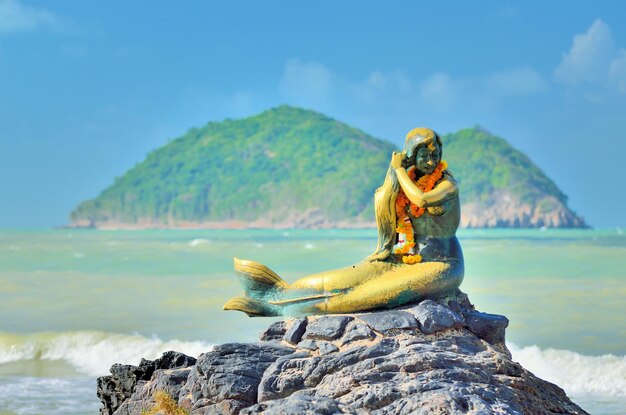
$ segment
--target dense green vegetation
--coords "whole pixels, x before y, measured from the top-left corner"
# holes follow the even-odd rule
[[[118,179],[95,199],[84,202],[72,214],[72,220],[85,219],[100,222],[110,220],[132,223],[141,218],[151,218],[163,221],[180,220],[200,221],[205,220],[215,221],[232,219],[251,220],[262,217],[278,222],[295,210],[303,211],[313,207],[320,207],[328,217],[370,219],[373,192],[380,184],[388,165],[390,152],[394,150],[394,146],[318,113],[286,106],[282,106],[247,119],[207,124],[204,128],[190,130],[187,134],[150,153],[145,160]]]
[[[99,223],[110,221],[131,223],[144,219],[162,222],[191,221],[251,220],[264,218],[277,223],[295,212],[317,207],[335,221],[353,218],[362,221],[373,221],[373,192],[382,183],[394,146],[318,113],[286,106],[282,106],[246,119],[209,123],[205,127],[191,130],[183,136],[150,153],[144,161],[119,178],[96,198],[82,203],[71,215],[73,222],[88,221]],[[450,163],[450,169],[461,184],[463,201],[480,201],[490,204],[490,196],[495,189],[508,188],[511,193],[531,203],[550,193],[565,203],[565,196],[526,156],[509,146],[506,141],[478,129],[466,129],[444,137],[444,157]]]
[[[522,202],[533,204],[548,195],[553,196],[562,203],[566,203],[567,198],[558,188],[527,156],[510,146],[504,139],[492,135],[483,129],[477,128],[465,129],[447,135],[443,138],[444,146],[444,158],[448,161],[450,168],[461,187],[464,202],[481,202],[487,204],[491,201],[490,196],[498,189],[506,189]]]

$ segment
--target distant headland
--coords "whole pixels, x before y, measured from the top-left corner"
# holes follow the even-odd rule
[[[394,145],[317,112],[286,106],[281,106],[248,118],[209,123],[201,128],[196,128],[156,150],[93,199],[82,202],[70,215],[70,227],[108,229],[189,228],[351,228],[374,227],[373,195],[386,171]],[[480,128],[469,128],[444,136],[445,150],[443,155],[461,190],[462,212],[461,226],[468,228],[514,227],[518,228],[547,227],[587,227],[583,219],[567,207],[567,196],[525,155],[512,147],[504,140]]]

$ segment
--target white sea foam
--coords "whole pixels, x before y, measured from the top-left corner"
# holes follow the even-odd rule
[[[189,243],[190,246],[194,247],[202,245],[210,244],[211,242],[210,240],[201,238],[197,238],[199,239],[194,239],[191,241]]]
[[[305,243],[304,248],[307,249],[311,249],[315,248],[315,245],[311,243]]]
[[[560,386],[571,396],[583,396],[587,395],[611,397],[626,401],[626,356],[605,355],[599,356],[584,355],[568,350],[547,349],[543,350],[536,346],[520,347],[509,343],[508,346],[511,351],[513,358],[540,378],[547,380]]]
[[[58,360],[66,362],[72,366],[79,372],[93,376],[106,375],[112,363],[138,364],[142,358],[153,359],[160,357],[163,352],[170,350],[174,350],[196,357],[201,353],[208,351],[212,348],[211,344],[199,341],[189,342],[175,340],[163,341],[155,337],[149,338],[139,335],[116,334],[92,331],[81,331],[79,332],[53,333],[44,333],[28,335],[12,335],[0,333],[0,363],[6,363],[24,360]]]
[[[38,414],[61,415],[97,413],[100,404],[95,395],[95,384],[93,379],[89,377],[79,377],[62,379],[58,378],[43,378],[10,376],[12,377],[0,377],[0,413],[9,412],[22,415],[34,415]]]
[[[212,349],[212,344],[200,341],[188,342],[176,340],[164,341],[155,337],[151,338],[139,335],[118,334],[92,331],[81,331],[77,332],[41,333],[24,335],[4,333],[0,333],[0,364],[5,363],[34,360],[51,361],[63,361],[90,378],[107,374],[112,363],[138,364],[142,358],[155,359],[167,350],[176,350],[195,357]],[[572,397],[587,397],[592,396],[606,398],[605,405],[612,402],[616,405],[626,402],[626,356],[605,355],[601,356],[589,356],[566,350],[541,349],[536,346],[519,347],[514,344],[508,344],[514,359],[536,375],[560,386]],[[35,378],[21,378],[26,384],[21,385],[23,389],[32,383],[33,387],[53,390],[57,390],[58,379],[39,380]],[[11,382],[5,382],[8,378],[0,378],[0,396],[15,396],[8,389],[19,386],[14,378]],[[6,402],[0,399],[0,411]],[[32,413],[27,410],[18,413]]]

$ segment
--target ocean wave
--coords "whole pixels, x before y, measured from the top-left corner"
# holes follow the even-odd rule
[[[142,358],[155,359],[161,356],[165,351],[174,350],[196,357],[212,348],[212,343],[198,341],[162,340],[156,337],[91,331],[79,331],[75,332],[57,332],[26,334],[0,333],[0,364],[30,360],[61,361],[73,367],[76,371],[92,377],[106,375],[113,363],[120,363],[138,365]],[[574,396],[589,395],[615,397],[621,400],[626,398],[626,356],[605,355],[599,356],[584,355],[569,350],[541,349],[537,346],[521,347],[508,343],[514,359],[539,377],[559,385],[569,394]]]
[[[583,355],[569,350],[547,349],[541,349],[537,346],[519,347],[511,343],[506,343],[512,354],[513,358],[537,376],[560,386],[571,396],[583,396],[587,395],[616,397],[621,399],[626,399],[626,356],[618,356],[610,354],[598,356]]]
[[[207,239],[199,238],[197,239],[193,239],[193,240],[189,242],[189,244],[191,247],[195,247],[197,246],[211,244],[211,241]]]
[[[181,352],[196,357],[212,348],[212,344],[200,341],[194,341],[190,342],[175,340],[164,341],[156,337],[149,338],[144,336],[101,332],[95,331],[81,331],[77,332],[41,333],[23,335],[6,333],[0,333],[0,363],[6,363],[30,360],[37,360],[62,361],[74,367],[78,372],[93,376],[108,375],[110,366],[114,363],[120,363],[138,365],[142,358],[155,359],[161,356],[165,351],[172,350]]]
[[[20,415],[38,415],[42,414],[53,415],[69,415],[96,414],[101,404],[95,396],[95,385],[93,379],[87,376],[67,379],[24,377],[11,376],[13,377],[0,377],[0,413],[8,412]]]

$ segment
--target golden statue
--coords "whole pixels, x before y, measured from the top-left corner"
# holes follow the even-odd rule
[[[446,169],[447,165],[442,159],[442,145],[440,136],[430,128],[416,128],[407,133],[403,153],[394,152],[384,183],[375,193],[375,211],[378,230],[378,245],[375,252],[356,265],[307,276],[289,284],[267,267],[254,261],[235,259],[235,271],[242,278],[246,296],[232,298],[224,306],[224,310],[240,310],[251,316],[293,316],[347,313],[393,308],[428,298],[434,299],[445,296],[460,286],[464,273],[462,250],[455,235],[460,219],[460,206],[457,183]]]

